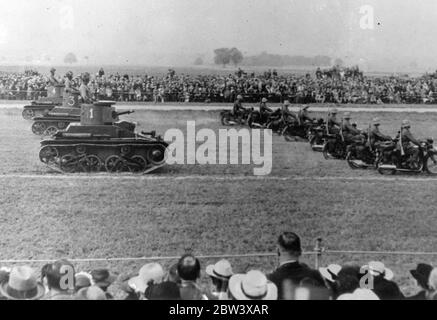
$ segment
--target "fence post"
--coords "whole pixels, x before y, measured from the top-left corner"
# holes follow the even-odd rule
[[[316,244],[314,250],[316,254],[315,257],[315,269],[317,270],[319,267],[324,249],[322,246],[322,238],[317,238],[316,240]]]

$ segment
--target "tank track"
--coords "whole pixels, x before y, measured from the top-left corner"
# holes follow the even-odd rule
[[[106,143],[99,144],[87,143],[60,144],[55,143],[42,146],[39,153],[40,161],[47,165],[51,169],[60,173],[74,173],[81,172],[90,173],[105,172],[112,173],[129,172],[137,174],[145,174],[153,172],[165,164],[167,150],[165,145],[153,142],[151,143],[116,143],[117,144]]]

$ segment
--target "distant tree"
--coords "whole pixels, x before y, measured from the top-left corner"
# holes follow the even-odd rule
[[[214,51],[215,56],[214,59],[214,63],[219,65],[223,65],[223,67],[224,67],[231,62],[231,58],[230,51],[228,48],[220,48],[215,50]]]
[[[234,47],[235,48],[230,49],[229,55],[230,53],[230,58],[233,64],[236,66],[243,61],[244,58],[242,53],[241,52],[241,51]]]
[[[340,66],[340,67],[344,65],[344,63],[342,59],[338,58],[336,60],[335,58],[334,65],[336,66]]]
[[[68,64],[73,64],[78,62],[77,58],[75,54],[70,52],[70,53],[67,54],[64,59],[64,62]]]
[[[195,65],[203,65],[204,62],[202,58],[200,57],[199,57],[195,59],[194,64]]]

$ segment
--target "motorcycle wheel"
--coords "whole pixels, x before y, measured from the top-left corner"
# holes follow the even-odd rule
[[[292,142],[296,141],[295,137],[290,134],[286,129],[283,133],[283,135],[286,141],[291,142]]]
[[[437,164],[434,164],[433,159],[432,161],[431,157],[427,157],[425,165],[426,165],[425,169],[428,174],[437,175]]]
[[[396,174],[396,170],[394,169],[387,169],[381,168],[381,165],[383,165],[383,163],[382,161],[378,161],[376,164],[377,171],[382,175],[394,175]]]
[[[352,154],[353,153],[349,151],[346,156],[346,160],[350,168],[354,170],[360,168],[360,166],[356,164],[353,160],[354,160]]]
[[[323,147],[323,151],[322,152],[325,159],[328,160],[333,159],[333,156],[328,152],[328,148],[329,142],[326,142]]]

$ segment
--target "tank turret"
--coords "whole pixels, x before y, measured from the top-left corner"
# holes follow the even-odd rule
[[[112,101],[100,101],[93,104],[85,104],[81,106],[80,122],[71,124],[64,130],[59,131],[50,138],[41,141],[40,160],[52,168],[64,172],[97,172],[101,171],[114,172],[128,171],[137,173],[150,172],[160,167],[165,163],[168,144],[153,132],[149,133],[135,133],[135,124],[124,121],[118,122],[119,115],[131,113],[134,111],[117,112]]]
[[[47,91],[47,97],[43,97],[36,101],[32,101],[30,105],[24,106],[22,113],[23,119],[30,120],[35,117],[41,116],[48,113],[52,109],[57,106],[62,106],[64,98],[64,93],[65,85],[54,85],[56,86],[49,87]]]

